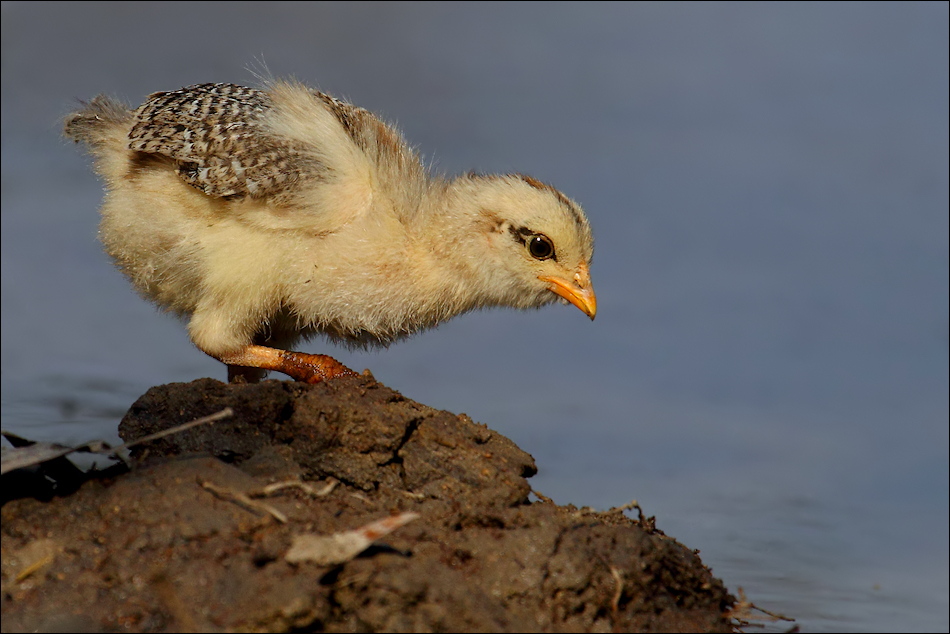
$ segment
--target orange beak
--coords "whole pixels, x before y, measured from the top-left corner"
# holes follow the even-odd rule
[[[592,286],[587,263],[582,263],[579,267],[572,280],[566,280],[560,277],[548,276],[539,276],[540,280],[548,283],[548,289],[571,303],[581,310],[593,320],[596,314],[596,298]]]

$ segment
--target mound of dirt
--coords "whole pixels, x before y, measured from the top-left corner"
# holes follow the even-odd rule
[[[71,494],[44,501],[27,497],[6,502],[2,510],[2,630],[139,631],[220,630],[440,631],[732,631],[727,612],[735,600],[692,551],[656,530],[651,520],[628,518],[620,508],[602,513],[529,500],[528,478],[537,471],[533,459],[506,438],[471,419],[420,405],[366,376],[339,379],[315,386],[274,381],[253,385],[228,385],[209,379],[152,388],[133,405],[119,426],[126,442],[231,407],[234,416],[138,446],[132,467],[96,475]],[[287,555],[305,539],[325,550],[309,559]],[[399,527],[387,534],[377,528],[386,519]]]

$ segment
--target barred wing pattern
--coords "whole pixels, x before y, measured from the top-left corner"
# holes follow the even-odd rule
[[[247,197],[258,198],[279,197],[302,177],[318,175],[323,167],[290,143],[272,138],[263,133],[260,124],[261,118],[271,106],[270,98],[265,92],[232,84],[209,83],[186,87],[175,91],[153,93],[134,114],[135,122],[129,134],[129,146],[133,151],[166,156],[176,161],[176,172],[184,181],[211,196],[233,199]]]

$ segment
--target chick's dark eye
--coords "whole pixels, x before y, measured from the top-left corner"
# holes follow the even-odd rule
[[[527,245],[530,255],[539,260],[544,260],[553,257],[554,253],[554,247],[551,241],[546,236],[540,235],[536,235],[529,239]]]

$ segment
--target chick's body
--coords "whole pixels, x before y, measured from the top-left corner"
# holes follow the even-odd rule
[[[593,246],[589,226],[581,208],[554,189],[527,176],[464,176],[451,180],[432,176],[396,131],[368,112],[297,84],[279,82],[262,91],[228,84],[205,84],[153,95],[136,111],[100,95],[66,120],[66,135],[88,144],[107,187],[99,234],[108,252],[142,295],[189,320],[189,334],[199,349],[229,364],[282,371],[300,379],[316,381],[349,371],[323,362],[330,358],[281,351],[259,345],[268,342],[290,347],[301,337],[319,333],[352,345],[382,345],[475,308],[491,306],[537,307],[563,297],[593,317],[596,307],[588,271]]]

